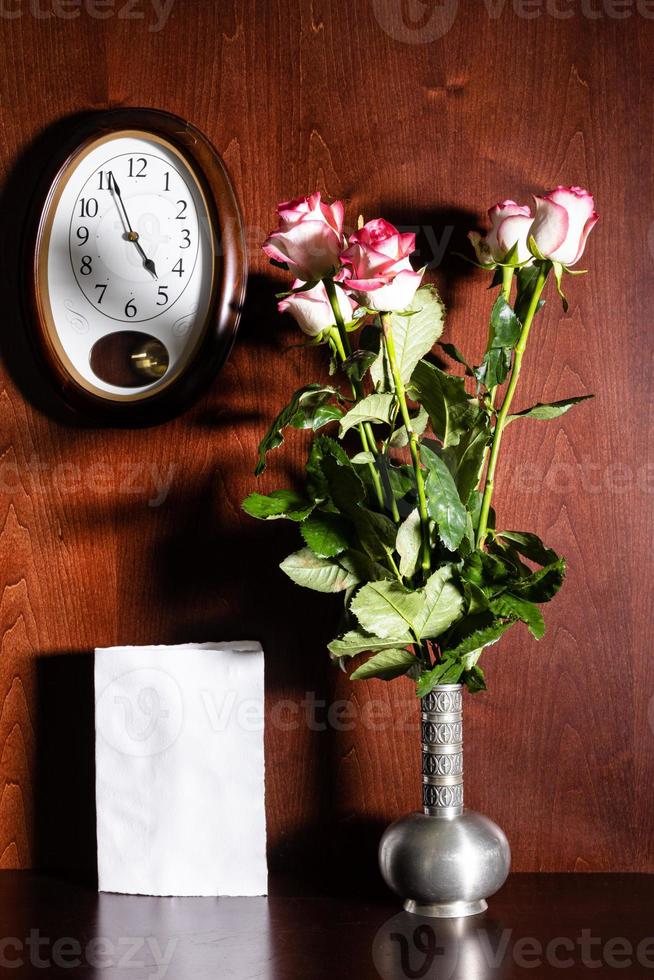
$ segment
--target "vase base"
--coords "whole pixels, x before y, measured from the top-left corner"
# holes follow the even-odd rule
[[[444,918],[465,917],[483,913],[488,907],[487,902],[483,899],[468,902],[464,901],[458,901],[443,903],[421,903],[408,898],[404,903],[404,910],[410,913],[426,917],[437,917]]]

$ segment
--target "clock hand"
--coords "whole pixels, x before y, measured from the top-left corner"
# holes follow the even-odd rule
[[[111,171],[110,187],[120,205],[127,229],[127,239],[134,243],[143,260],[144,268],[156,279],[158,279],[154,262],[153,260],[148,258],[140,243],[138,232],[134,231],[131,225],[122,197],[120,189],[112,172]]]
[[[136,231],[128,234],[129,240],[133,241],[143,260],[144,268],[152,274],[155,279],[158,279],[156,272],[154,261],[147,257],[137,238],[132,238],[131,235],[137,235]]]

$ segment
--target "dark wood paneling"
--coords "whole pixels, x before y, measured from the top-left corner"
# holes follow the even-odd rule
[[[167,25],[155,33],[147,4],[144,20],[36,19],[25,2],[21,18],[0,21],[4,68],[0,84],[3,384],[0,411],[2,630],[0,670],[0,865],[27,868],[40,860],[44,797],[37,784],[56,711],[42,709],[49,673],[37,665],[54,654],[89,652],[95,645],[247,637],[261,638],[267,652],[267,801],[271,863],[318,868],[327,854],[341,867],[373,859],[370,844],[385,822],[418,804],[418,745],[410,683],[351,685],[328,664],[323,644],[335,628],[338,603],[295,590],[274,567],[295,542],[287,528],[254,524],[239,511],[240,500],[254,485],[251,466],[258,437],[276,406],[320,369],[315,351],[284,351],[293,334],[273,317],[276,280],[257,249],[278,201],[315,188],[346,199],[350,215],[383,213],[455,248],[486,207],[507,195],[519,200],[559,183],[581,183],[594,190],[602,217],[587,250],[588,278],[569,282],[570,315],[552,301],[532,342],[522,403],[595,390],[598,399],[553,424],[512,427],[506,441],[515,461],[503,470],[497,508],[504,526],[530,526],[570,559],[568,586],[547,611],[548,635],[536,646],[521,627],[485,656],[491,693],[467,701],[467,802],[497,818],[511,838],[516,870],[654,870],[652,727],[651,605],[652,473],[644,469],[650,438],[650,342],[654,237],[651,208],[653,22],[632,10],[629,16],[584,16],[577,4],[570,19],[519,16],[513,4],[462,4],[445,36],[430,39],[431,19],[456,10],[455,4],[424,5],[424,15],[394,0],[214,2],[175,0]],[[75,429],[59,422],[15,354],[23,331],[14,277],[27,151],[45,127],[74,112],[119,105],[150,105],[185,116],[211,138],[229,168],[244,210],[253,271],[239,346],[208,395],[183,417],[148,431]],[[450,309],[448,337],[475,354],[483,343],[489,300],[477,273],[448,258],[432,270]],[[397,723],[337,732],[275,724],[274,705],[305,695],[347,699],[360,720],[372,700],[390,705]],[[81,805],[66,774],[84,753],[59,760],[60,792],[48,805],[62,830],[58,856],[50,823],[48,862],[71,863],[68,812]],[[303,459],[304,441],[298,434],[260,482],[265,490],[292,479]],[[170,483],[164,500],[152,507],[156,480]]]
[[[654,943],[651,936],[651,908],[654,897],[654,878],[640,874],[512,874],[483,914],[461,919],[426,919],[403,912],[397,897],[382,889],[360,896],[322,888],[317,894],[289,881],[272,879],[269,898],[168,898],[100,893],[29,872],[0,871],[0,909],[4,930],[3,963],[9,976],[38,977],[48,968],[48,978],[132,980],[136,972],[193,980],[225,976],[255,980],[330,980],[344,971],[360,980],[406,980],[410,977],[487,980],[520,980],[531,975],[543,980],[590,975],[600,980],[623,976],[631,980],[649,977],[654,963]]]

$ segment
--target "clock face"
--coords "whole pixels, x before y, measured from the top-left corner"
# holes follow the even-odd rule
[[[114,400],[143,398],[169,384],[192,358],[203,335],[214,289],[215,235],[205,194],[191,161],[163,137],[138,131],[120,131],[91,140],[71,159],[57,184],[50,206],[38,265],[43,307],[50,340],[68,371],[86,390]]]

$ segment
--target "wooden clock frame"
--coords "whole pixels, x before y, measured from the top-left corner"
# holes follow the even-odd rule
[[[36,355],[68,407],[86,420],[98,423],[135,426],[160,422],[180,412],[205,389],[221,368],[234,343],[244,299],[247,276],[247,263],[242,216],[230,179],[219,155],[204,135],[192,125],[171,114],[153,109],[125,108],[96,113],[76,122],[60,151],[53,167],[49,168],[37,193],[26,240],[24,298]],[[47,245],[47,230],[51,224],[59,195],[78,157],[88,146],[104,136],[110,137],[122,131],[138,131],[164,140],[180,153],[193,173],[206,200],[213,238],[214,263],[211,296],[199,340],[191,357],[169,383],[151,394],[143,393],[133,399],[113,400],[90,391],[76,379],[64,362],[53,340],[45,294],[43,250]]]

